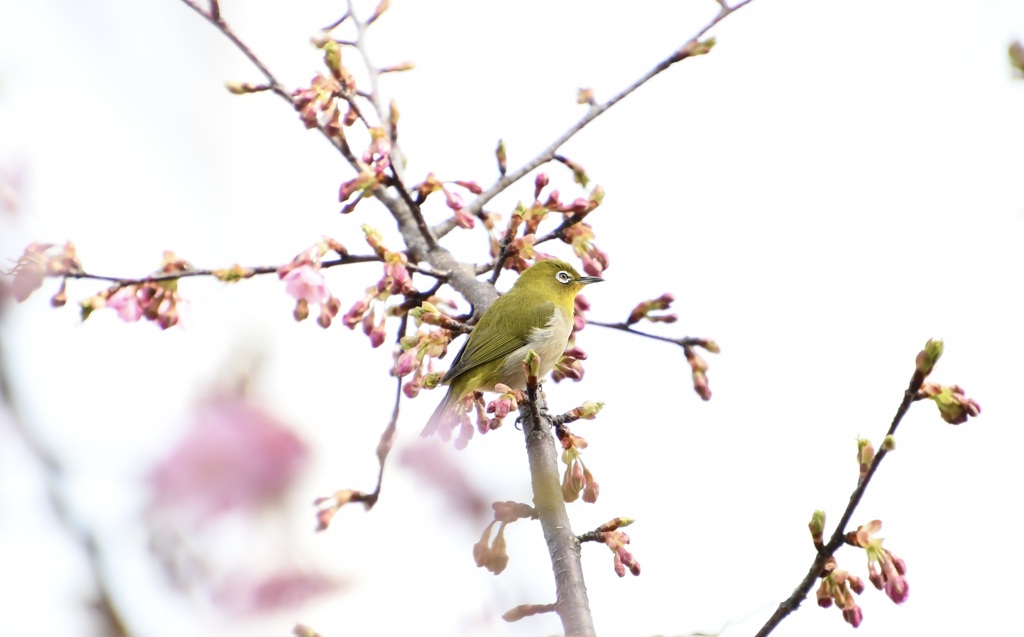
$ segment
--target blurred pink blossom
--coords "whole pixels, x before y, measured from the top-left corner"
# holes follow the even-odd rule
[[[339,583],[323,574],[315,572],[307,572],[288,568],[262,577],[249,573],[239,574],[227,580],[215,595],[215,601],[222,607],[228,610],[244,614],[267,613],[297,607],[323,594],[334,591],[339,587]]]
[[[284,425],[261,409],[240,398],[216,399],[200,406],[194,415],[191,428],[182,441],[152,471],[150,477],[153,506],[189,510],[200,522],[235,509],[250,511],[279,500],[297,478],[309,455],[306,445]]]
[[[328,300],[330,294],[327,288],[325,278],[320,270],[309,264],[305,264],[292,269],[283,277],[286,287],[286,292],[294,298],[303,300],[313,304],[320,304]]]
[[[143,308],[137,295],[137,288],[134,286],[126,286],[120,288],[106,300],[106,306],[116,311],[121,319],[127,322],[134,322],[139,320],[143,314]]]

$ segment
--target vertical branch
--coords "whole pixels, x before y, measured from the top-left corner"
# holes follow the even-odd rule
[[[565,635],[573,637],[589,637],[595,635],[582,569],[579,541],[573,533],[564,502],[560,485],[557,454],[549,416],[544,413],[545,401],[538,393],[536,375],[531,375],[528,381],[528,402],[521,407],[534,497],[534,505],[540,521],[551,559],[556,585],[556,609],[562,623]]]
[[[13,429],[34,459],[42,468],[49,502],[53,508],[58,523],[72,540],[77,543],[87,559],[88,569],[94,590],[90,605],[97,615],[97,630],[110,637],[128,637],[131,633],[112,594],[109,578],[106,574],[104,549],[89,526],[74,518],[72,497],[62,485],[67,481],[64,464],[22,418],[18,410],[9,379],[7,363],[0,340],[0,405],[7,404]]]

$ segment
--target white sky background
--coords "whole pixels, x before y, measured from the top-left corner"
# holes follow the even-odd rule
[[[1020,386],[1024,212],[1024,83],[1012,82],[1005,47],[1024,32],[1024,2],[788,2],[758,0],[717,27],[714,52],[671,69],[592,124],[564,148],[608,194],[591,221],[612,262],[604,283],[587,292],[594,318],[620,321],[637,301],[673,291],[681,320],[663,333],[715,337],[724,351],[709,358],[713,401],[701,403],[677,349],[590,326],[578,340],[590,355],[585,382],[548,388],[556,411],[596,398],[608,404],[598,420],[572,428],[592,443],[585,457],[603,487],[597,505],[569,505],[579,533],[620,514],[638,519],[629,532],[644,574],[619,581],[603,546],[583,547],[591,603],[600,635],[635,636],[720,630],[727,636],[752,634],[804,575],[813,555],[805,524],[816,507],[837,519],[856,480],[855,438],[881,440],[925,340],[942,336],[947,348],[933,379],[962,385],[984,407],[982,417],[958,428],[944,424],[931,404],[913,407],[854,520],[883,519],[887,546],[907,561],[911,599],[899,608],[871,587],[862,597],[862,635],[1010,634],[1021,629],[1017,578],[1024,551],[1014,538],[1023,479]],[[189,332],[122,323],[102,312],[80,325],[73,303],[103,286],[73,282],[65,310],[48,308],[55,282],[9,313],[4,334],[24,412],[70,467],[80,515],[113,547],[108,566],[131,627],[146,636],[191,634],[284,635],[299,620],[330,636],[353,634],[550,634],[559,630],[553,615],[508,627],[492,618],[516,604],[552,601],[553,585],[539,527],[521,521],[509,529],[510,568],[498,578],[474,567],[469,550],[481,529],[453,520],[407,471],[390,470],[382,502],[372,513],[345,509],[329,531],[295,549],[353,584],[346,594],[297,612],[246,623],[219,620],[169,596],[156,574],[148,570],[137,516],[141,474],[177,437],[191,404],[241,349],[263,352],[262,398],[314,445],[318,457],[288,525],[313,527],[310,499],[342,487],[370,488],[375,470],[373,452],[392,405],[391,358],[339,324],[326,331],[291,320],[292,303],[275,277],[263,277],[232,287],[200,279],[181,283],[196,315]],[[26,214],[3,222],[0,256],[15,259],[27,242],[74,240],[88,271],[133,277],[154,270],[168,248],[200,267],[281,264],[325,234],[363,252],[360,222],[394,233],[388,217],[364,204],[351,219],[338,216],[337,187],[352,174],[338,155],[276,97],[228,95],[223,81],[260,81],[259,73],[216,31],[175,0],[88,3],[0,1],[0,162],[28,165]],[[374,58],[380,65],[415,60],[416,71],[387,78],[382,88],[398,101],[408,176],[493,182],[496,139],[507,141],[510,169],[528,160],[584,113],[574,94],[583,85],[606,99],[680,45],[715,13],[714,2],[651,2],[638,11],[613,2],[396,2],[371,33]],[[0,430],[0,634],[81,635],[86,629],[82,562],[50,519],[37,471],[6,427]],[[340,14],[342,2],[225,2],[223,16],[289,87],[307,84],[320,63],[307,38]],[[509,426],[452,456],[494,500],[530,499],[521,434]],[[817,609],[812,600],[777,630],[784,635],[847,634],[838,611]],[[379,274],[378,265],[331,269],[327,279],[346,309]],[[439,395],[429,392],[403,407],[401,443],[413,441]],[[455,238],[461,258],[484,261],[482,229]],[[487,207],[502,214],[532,195],[532,177]],[[839,565],[866,577],[863,553],[843,548]],[[567,170],[547,169],[563,194],[576,194]],[[435,200],[431,221],[446,214]]]

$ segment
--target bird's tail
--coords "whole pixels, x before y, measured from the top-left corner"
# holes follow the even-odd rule
[[[421,432],[421,437],[429,437],[440,430],[443,432],[450,432],[459,421],[459,413],[458,408],[461,402],[461,398],[449,387],[444,399],[440,402],[429,419],[427,424]]]

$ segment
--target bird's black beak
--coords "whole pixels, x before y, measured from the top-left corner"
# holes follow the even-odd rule
[[[576,282],[585,285],[593,283],[602,282],[605,280],[599,277],[589,276],[581,277]]]

